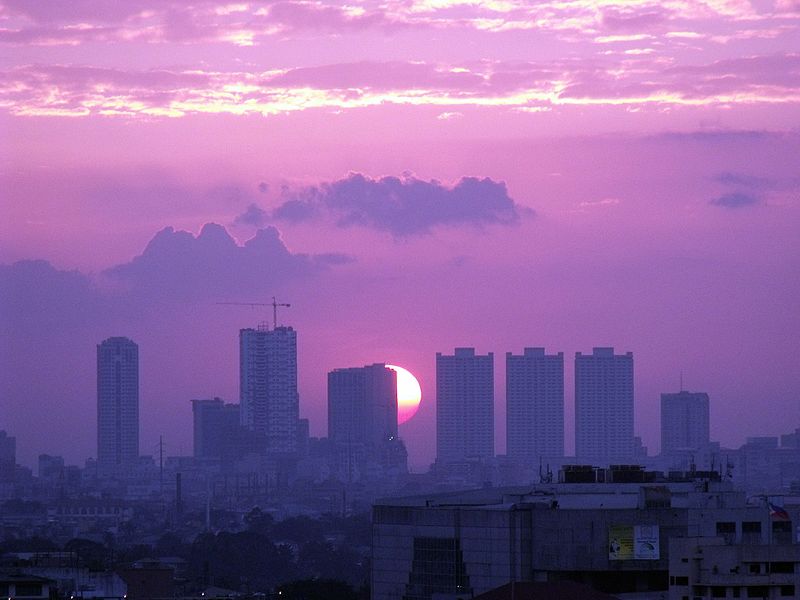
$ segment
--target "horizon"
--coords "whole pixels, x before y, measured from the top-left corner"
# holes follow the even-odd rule
[[[127,336],[141,346],[141,454],[170,431],[169,455],[191,453],[191,398],[239,399],[237,331],[272,316],[244,307],[217,306],[217,302],[263,302],[272,297],[292,305],[277,315],[298,332],[300,410],[316,436],[325,430],[325,373],[337,368],[384,362],[409,368],[423,386],[419,413],[400,429],[415,469],[432,462],[435,432],[434,354],[464,346],[495,354],[496,453],[505,448],[504,353],[534,346],[565,353],[565,440],[573,444],[572,352],[603,346],[635,355],[635,432],[652,451],[659,446],[659,395],[681,385],[711,396],[711,438],[734,448],[751,435],[780,435],[800,426],[800,388],[795,347],[800,331],[800,33],[800,8],[795,0],[620,0],[547,2],[447,0],[229,2],[220,0],[42,1],[0,0],[0,356],[0,428],[17,438],[21,462],[31,464],[39,453],[64,455],[71,463],[96,453],[95,345],[109,336]]]

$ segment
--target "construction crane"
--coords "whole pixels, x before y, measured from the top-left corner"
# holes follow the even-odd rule
[[[217,302],[217,304],[224,305],[230,305],[249,306],[253,307],[260,306],[273,306],[273,329],[277,328],[277,311],[278,307],[290,307],[290,303],[278,303],[274,295],[271,303],[245,302]]]

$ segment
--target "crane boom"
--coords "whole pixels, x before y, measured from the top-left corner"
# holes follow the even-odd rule
[[[253,307],[260,306],[273,306],[273,329],[277,328],[277,311],[278,307],[289,307],[292,305],[288,303],[278,303],[276,297],[272,296],[272,302],[268,303],[258,302],[217,302],[217,304],[224,305],[230,305],[249,306]]]

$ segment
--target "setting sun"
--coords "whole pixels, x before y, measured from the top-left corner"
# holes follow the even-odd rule
[[[413,374],[406,369],[395,365],[385,365],[397,373],[398,416],[398,424],[403,424],[413,417],[416,413],[419,407],[421,399],[421,388],[419,383]]]

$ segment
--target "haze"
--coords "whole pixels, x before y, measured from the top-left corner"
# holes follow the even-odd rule
[[[420,379],[423,397],[419,413],[400,428],[414,467],[423,469],[433,460],[435,420],[434,354],[465,345],[497,355],[535,345],[566,353],[567,451],[572,452],[572,355],[601,345],[635,353],[636,433],[657,453],[659,394],[683,387],[710,393],[712,438],[736,447],[749,435],[784,433],[800,419],[797,355],[800,285],[800,5],[794,0],[623,0],[543,2],[399,1],[307,2],[5,1],[0,6],[0,428],[16,436],[20,461],[31,465],[39,453],[61,454],[74,463],[95,455],[95,345],[109,336],[128,336],[140,345],[141,453],[150,454],[163,434],[169,454],[191,454],[191,398],[238,400],[238,330],[271,318],[271,310],[219,305],[223,302],[289,302],[278,320],[297,329],[301,412],[317,436],[326,432],[326,372],[335,368],[385,362],[405,366]],[[503,360],[496,360],[496,452],[504,452]]]

